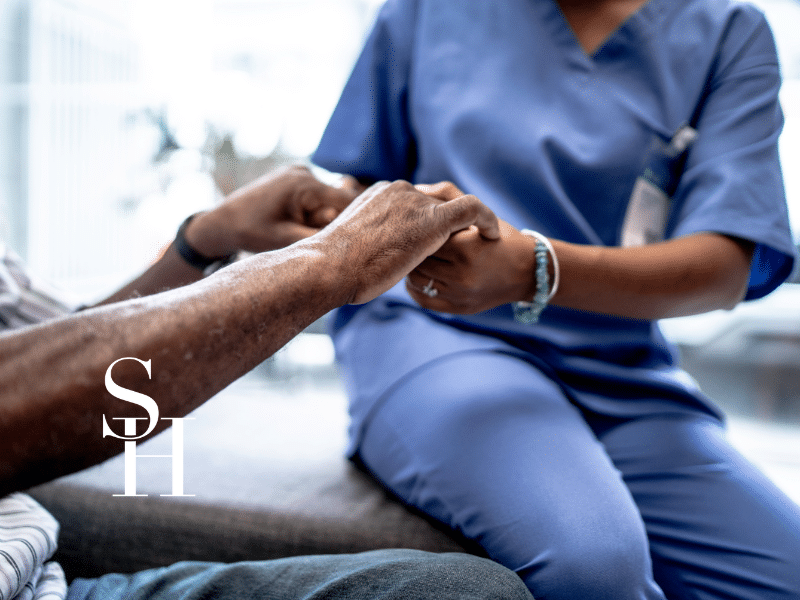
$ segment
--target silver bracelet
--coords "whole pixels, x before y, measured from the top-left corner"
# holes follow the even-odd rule
[[[516,302],[512,305],[515,319],[519,322],[527,324],[532,324],[537,322],[541,313],[555,294],[560,282],[560,267],[552,244],[546,237],[535,231],[524,229],[522,233],[534,237],[536,241],[535,253],[536,261],[536,273],[537,288],[532,302]],[[548,254],[552,260],[554,274],[552,288],[550,284],[548,265]]]

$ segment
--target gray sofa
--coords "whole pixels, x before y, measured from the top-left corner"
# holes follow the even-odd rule
[[[302,554],[355,552],[379,548],[400,547],[439,551],[462,551],[481,554],[479,547],[405,507],[343,457],[347,420],[343,397],[339,389],[293,389],[290,393],[265,390],[257,378],[244,378],[190,415],[194,420],[185,423],[183,492],[190,497],[160,496],[171,493],[172,459],[138,457],[136,472],[138,497],[118,497],[124,491],[124,467],[122,455],[92,469],[34,488],[30,493],[56,516],[62,526],[57,557],[69,577],[88,577],[108,572],[129,572],[188,559],[223,561],[266,559]],[[139,454],[171,454],[171,434],[169,430],[137,448]]]

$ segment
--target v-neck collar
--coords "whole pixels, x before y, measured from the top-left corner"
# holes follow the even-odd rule
[[[570,57],[583,67],[589,70],[593,70],[602,58],[604,53],[616,43],[628,38],[634,38],[636,30],[649,25],[664,13],[667,8],[664,4],[664,0],[648,0],[624,21],[590,54],[586,52],[563,12],[557,0],[542,0],[542,4],[546,6],[545,13],[546,20],[550,25],[550,29],[557,43],[568,52]]]

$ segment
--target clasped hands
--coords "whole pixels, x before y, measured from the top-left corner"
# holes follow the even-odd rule
[[[499,237],[489,238],[474,226],[454,233],[440,249],[428,257],[406,277],[406,287],[410,294],[422,307],[441,312],[460,314],[473,314],[515,301],[530,301],[536,292],[535,271],[535,239],[525,235],[505,221],[498,219]],[[448,201],[464,194],[453,183],[445,182],[433,185],[416,185],[417,189],[427,194]],[[431,288],[436,290],[435,294],[428,293]]]
[[[404,182],[380,182],[367,189],[352,178],[345,178],[337,188],[318,181],[306,167],[294,166],[263,177],[231,194],[220,206],[195,218],[186,232],[186,238],[197,251],[208,257],[224,256],[239,250],[259,252],[281,248],[325,230],[326,253],[339,255],[343,278],[360,276],[352,303],[363,302],[386,290],[408,273],[405,283],[411,296],[424,308],[451,313],[474,313],[509,302],[531,298],[535,290],[532,240],[501,220],[473,196],[466,196],[452,182],[412,186]],[[422,291],[430,284],[439,292],[433,298]]]

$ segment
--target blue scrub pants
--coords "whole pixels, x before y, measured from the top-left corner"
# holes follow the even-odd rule
[[[519,573],[537,600],[619,600],[634,599],[797,600],[800,596],[800,509],[727,443],[721,422],[701,412],[619,419],[590,414],[569,403],[559,386],[522,358],[500,352],[477,350],[445,356],[416,370],[394,385],[372,412],[357,454],[366,467],[401,499],[478,541],[493,559]]]
[[[95,579],[76,579],[70,586],[67,600],[359,600],[483,600],[490,599],[531,600],[529,593],[516,575],[493,562],[466,554],[435,554],[412,550],[382,550],[357,554],[295,557],[277,560],[228,564],[193,562],[186,562],[159,569],[148,570],[129,575],[111,574]]]

